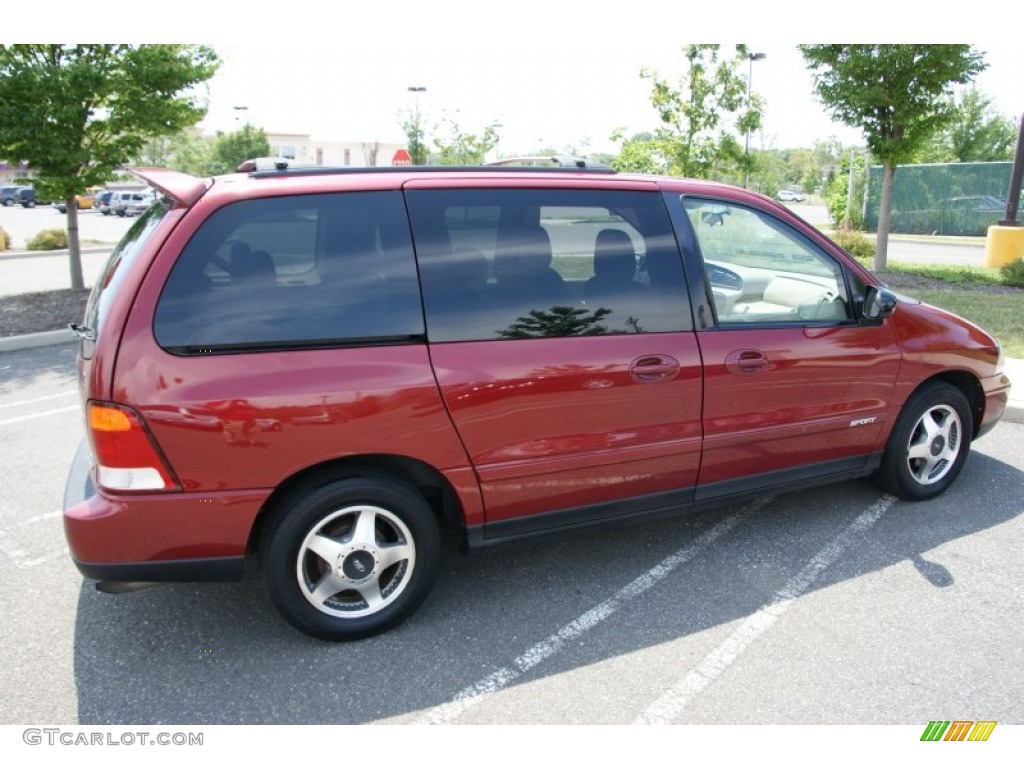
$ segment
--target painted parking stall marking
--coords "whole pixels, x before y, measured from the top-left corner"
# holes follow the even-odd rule
[[[774,595],[771,601],[745,620],[725,641],[709,653],[698,666],[691,670],[635,719],[634,724],[663,725],[671,723],[682,713],[692,700],[719,678],[743,652],[767,632],[782,615],[814,584],[821,574],[847,550],[858,536],[872,527],[893,505],[897,500],[893,495],[886,494],[864,511],[845,529],[820,551],[788,582]]]
[[[532,646],[514,660],[511,665],[502,668],[460,691],[452,701],[429,710],[413,722],[420,724],[446,724],[454,722],[465,712],[508,686],[521,676],[562,651],[568,643],[600,625],[621,608],[659,583],[678,568],[693,559],[742,522],[761,511],[775,498],[766,496],[754,500],[700,535],[689,545],[667,557],[654,567],[635,579],[606,600],[587,611],[542,641]]]
[[[60,520],[63,514],[61,510],[50,512],[30,517],[19,523],[0,529],[0,551],[13,562],[18,569],[31,568],[53,560],[67,556],[69,551],[59,531],[52,537],[45,537],[59,543],[41,547],[34,543],[26,543],[26,539],[34,540],[40,525],[45,525],[55,520]]]
[[[4,420],[0,420],[0,427],[14,424],[49,416],[72,411],[80,410],[80,406],[75,405],[67,407],[45,411]]]
[[[11,408],[18,408],[41,402],[73,396],[79,393],[73,390],[71,391],[48,395],[30,399],[8,403],[4,403],[0,402],[0,409]]]

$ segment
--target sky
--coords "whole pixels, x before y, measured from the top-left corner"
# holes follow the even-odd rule
[[[419,108],[428,128],[453,119],[463,132],[478,134],[489,124],[499,123],[501,156],[530,154],[545,146],[587,153],[617,150],[610,133],[622,126],[628,134],[657,127],[657,117],[650,103],[650,83],[639,76],[644,66],[675,82],[684,71],[682,49],[686,43],[746,40],[751,49],[768,55],[752,65],[752,86],[766,101],[763,132],[751,137],[751,147],[795,148],[834,136],[847,145],[863,143],[860,132],[832,121],[813,94],[812,78],[795,46],[801,42],[967,42],[986,52],[989,68],[976,80],[1001,113],[1017,119],[1024,108],[1024,52],[1000,18],[1020,19],[1018,1],[988,0],[985,18],[951,20],[947,13],[923,12],[885,0],[830,5],[821,2],[733,0],[727,3],[632,0],[629,4],[528,0],[499,4],[465,0],[363,4],[310,0],[291,5],[233,5],[185,0],[159,6],[159,17],[136,14],[123,20],[83,11],[80,3],[53,0],[46,6],[10,8],[5,26],[30,39],[49,38],[165,42],[203,42],[214,46],[224,60],[220,70],[204,90],[210,111],[200,127],[207,132],[236,130],[247,121],[270,132],[307,133],[322,140],[404,142],[400,124],[406,111]],[[417,96],[407,90],[413,86],[427,89]]]
[[[402,142],[401,116],[418,107],[427,126],[439,126],[435,132],[445,134],[444,121],[452,118],[464,132],[480,134],[487,124],[500,123],[501,154],[529,155],[543,147],[609,152],[618,146],[610,137],[616,128],[625,127],[628,134],[657,127],[657,116],[650,103],[651,83],[639,76],[644,66],[676,83],[685,69],[680,43],[609,45],[588,41],[537,40],[496,43],[455,42],[440,44],[348,46],[326,54],[318,46],[280,46],[270,58],[262,46],[241,44],[216,47],[225,63],[210,85],[210,110],[204,129],[232,131],[247,120],[269,132],[310,133],[321,139]],[[780,149],[811,146],[815,140],[835,136],[847,145],[861,143],[860,132],[832,121],[814,95],[812,77],[794,43],[755,40],[747,45],[767,57],[743,68],[744,76],[751,74],[753,90],[765,99],[764,130],[751,138],[751,145]],[[1002,44],[989,50],[990,67],[977,82],[1007,115],[1018,114],[1024,103],[1024,91],[1018,80],[1024,58],[1015,45]],[[427,89],[419,94],[408,91],[413,86]],[[723,43],[723,52],[735,50],[732,44]]]

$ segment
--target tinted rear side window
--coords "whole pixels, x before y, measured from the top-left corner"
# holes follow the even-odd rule
[[[419,260],[430,341],[437,342],[687,331],[693,327],[684,285],[681,260],[662,199],[657,193],[627,191],[486,189],[412,190],[407,193]]]
[[[112,252],[102,272],[94,283],[86,309],[85,325],[98,335],[109,306],[118,294],[123,280],[130,270],[130,266],[140,254],[170,208],[166,204],[162,203],[151,207],[136,220]],[[87,359],[92,357],[93,347],[92,342],[86,338],[82,345],[82,356]]]
[[[160,345],[179,354],[330,345],[399,342],[423,337],[424,327],[409,229],[401,194],[395,191],[267,198],[240,202],[221,208],[202,225],[181,254],[166,283],[156,311],[155,334]]]

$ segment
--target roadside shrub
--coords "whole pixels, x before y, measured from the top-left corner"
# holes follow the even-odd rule
[[[834,242],[856,258],[860,259],[869,260],[873,259],[875,254],[875,246],[873,242],[864,236],[861,232],[853,231],[839,230],[832,234],[831,238]]]
[[[1004,265],[1000,268],[1000,274],[1005,285],[1024,288],[1024,258]]]
[[[56,250],[68,248],[69,243],[67,234],[65,230],[57,229],[49,229],[40,232],[28,242],[27,247],[30,250]]]
[[[6,230],[0,227],[0,250],[6,250],[10,248],[10,244],[11,242],[10,237]]]

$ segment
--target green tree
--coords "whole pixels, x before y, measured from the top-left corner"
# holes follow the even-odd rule
[[[749,54],[746,46],[737,46],[734,55],[722,59],[719,45],[687,45],[684,51],[688,69],[676,87],[646,67],[640,75],[652,83],[651,102],[658,114],[661,124],[650,138],[634,137],[625,141],[623,130],[616,131],[611,138],[623,142],[615,167],[621,170],[661,173],[698,178],[717,178],[732,173],[748,171],[753,167],[752,157],[747,155],[739,138],[760,128],[763,108],[762,99],[756,94],[748,94],[748,81],[742,70]]]
[[[154,137],[146,141],[141,151],[132,159],[131,164],[137,166],[163,167],[197,176],[207,175],[211,172],[212,162],[213,142],[205,137],[194,127],[189,127],[171,136]]]
[[[495,147],[500,139],[497,123],[493,123],[485,127],[483,133],[479,135],[464,132],[453,118],[445,117],[449,136],[434,139],[434,144],[437,150],[435,161],[440,165],[478,165],[483,163],[488,152]]]
[[[239,130],[231,133],[218,133],[212,149],[212,158],[208,173],[215,174],[233,173],[241,163],[248,159],[269,156],[271,151],[267,135],[263,129],[247,124]]]
[[[26,160],[35,173],[36,183],[45,196],[66,201],[71,288],[83,289],[77,213],[73,197],[87,187],[105,183],[121,165],[140,152],[148,137],[168,135],[198,122],[206,112],[196,88],[212,76],[220,63],[216,54],[208,46],[164,45],[33,44],[0,46],[0,155],[12,161]]]
[[[837,119],[850,126],[862,129],[872,157],[881,163],[884,169],[874,266],[876,270],[885,270],[893,185],[897,165],[909,161],[922,144],[952,119],[949,97],[953,84],[968,82],[985,67],[982,54],[968,45],[916,45],[800,45],[807,66],[814,72],[816,94]]]
[[[990,99],[974,85],[964,90],[959,99],[953,99],[951,106],[953,114],[950,122],[921,147],[914,159],[918,162],[930,163],[1011,161],[1014,156],[1017,133],[1017,128],[1013,119],[995,112]]]
[[[413,165],[425,165],[429,159],[429,151],[426,141],[426,133],[422,115],[418,109],[408,111],[401,125],[402,130],[406,137],[406,147],[412,159]]]

